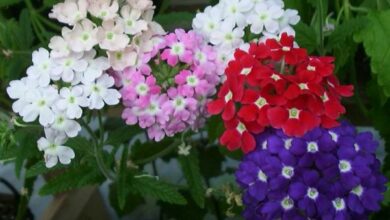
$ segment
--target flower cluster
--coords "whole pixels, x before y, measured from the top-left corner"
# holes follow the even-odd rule
[[[204,123],[206,112],[205,106],[211,96],[216,93],[215,87],[222,81],[216,71],[219,65],[216,59],[216,53],[213,48],[205,43],[201,37],[192,31],[189,32],[179,29],[165,36],[163,40],[157,46],[152,53],[147,53],[142,56],[143,63],[140,63],[138,67],[130,68],[113,73],[116,77],[118,86],[122,86],[121,92],[125,109],[123,113],[123,117],[129,125],[139,124],[141,128],[146,129],[150,138],[159,141],[166,136],[172,136],[177,133],[182,132],[190,128],[195,130],[201,127]]]
[[[380,203],[383,198],[382,194],[386,189],[386,178],[380,174],[380,162],[375,157],[375,153],[378,143],[370,132],[358,133],[352,125],[344,122],[339,126],[333,129],[316,128],[300,138],[292,138],[286,135],[283,131],[270,128],[256,137],[257,143],[256,150],[246,155],[236,173],[237,182],[245,191],[243,199],[245,205],[244,218],[249,219],[323,219],[327,220],[336,219],[368,219],[369,213],[380,210]]]
[[[218,54],[218,58],[223,64],[219,70],[223,72],[235,49],[240,48],[247,48],[246,40],[273,38],[278,38],[281,33],[286,32],[293,34],[295,33],[291,26],[298,23],[300,19],[297,11],[289,9],[284,10],[284,3],[280,0],[265,0],[261,1],[247,0],[222,0],[216,5],[207,7],[204,12],[198,13],[193,21],[193,29],[204,37],[206,41],[217,47]]]
[[[341,97],[347,97],[352,95],[353,86],[342,86],[333,74],[334,67],[332,57],[309,57],[304,49],[294,47],[294,37],[283,33],[280,41],[269,39],[264,43],[251,43],[248,53],[238,48],[235,53],[235,59],[230,62],[226,70],[226,79],[219,91],[218,98],[208,104],[208,111],[212,114],[222,114],[226,129],[221,138],[221,143],[227,146],[231,151],[241,147],[245,153],[249,152],[255,148],[255,141],[251,133],[257,134],[263,131],[265,127],[281,128],[288,136],[300,136],[320,125],[326,128],[330,128],[338,125],[337,120],[341,114],[345,113],[345,109],[340,102]]]
[[[37,120],[45,129],[46,137],[42,137],[38,142],[39,151],[43,151],[47,167],[54,167],[59,161],[63,164],[69,164],[75,155],[71,148],[64,146],[68,138],[76,137],[82,128],[77,120],[81,119],[83,114],[82,108],[87,108],[91,110],[100,110],[106,105],[115,105],[119,103],[121,96],[118,90],[114,88],[115,79],[107,73],[111,68],[121,70],[129,66],[134,66],[138,61],[137,53],[145,53],[151,51],[156,40],[164,32],[160,26],[151,20],[154,8],[150,0],[134,1],[130,0],[120,8],[118,1],[104,0],[89,1],[85,0],[67,0],[54,6],[50,17],[68,25],[62,29],[62,35],[53,37],[49,44],[50,51],[40,48],[32,54],[32,65],[27,70],[27,77],[11,82],[7,90],[10,97],[15,100],[13,104],[13,111],[21,116],[25,122],[33,122]],[[102,24],[101,27],[92,21]],[[102,52],[107,55],[98,56]]]

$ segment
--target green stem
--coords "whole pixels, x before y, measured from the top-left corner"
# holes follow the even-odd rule
[[[319,32],[320,42],[319,53],[322,55],[326,54],[325,53],[325,40],[324,31],[323,31],[325,19],[324,10],[323,0],[318,0],[319,6]]]
[[[350,5],[349,7],[351,11],[353,11],[363,13],[369,13],[370,11],[370,9],[362,7],[357,7]]]
[[[355,93],[354,97],[361,111],[364,115],[366,117],[368,117],[369,111],[365,105],[361,97],[360,89],[359,86],[357,77],[357,73],[355,65],[355,61],[352,61],[352,70],[351,68],[352,73],[351,76],[351,80],[354,86]]]
[[[17,215],[15,219],[18,220],[22,220],[26,219],[26,215],[27,213],[29,200],[32,193],[34,184],[36,179],[36,177],[30,178],[26,178],[25,176],[23,187],[21,191],[21,195],[19,201]]]
[[[283,56],[280,68],[280,74],[282,74],[283,76],[284,72],[286,63],[285,61],[285,57]]]
[[[350,5],[349,0],[343,0],[343,6],[345,19],[348,21],[350,18]]]
[[[141,159],[133,162],[136,164],[139,165],[147,164],[157,159],[165,156],[172,152],[173,150],[177,148],[177,147],[181,142],[181,140],[177,140],[160,152],[150,157],[143,159]]]

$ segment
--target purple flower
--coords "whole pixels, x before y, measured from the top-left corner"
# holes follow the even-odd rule
[[[379,210],[383,194],[386,190],[386,179],[380,172],[380,163],[376,158],[374,153],[378,145],[377,141],[373,140],[373,135],[367,132],[358,134],[353,126],[343,121],[339,127],[332,129],[317,128],[309,132],[301,138],[292,138],[287,136],[280,130],[268,129],[256,137],[257,149],[245,156],[236,173],[237,182],[244,190],[243,201],[246,207],[243,214],[245,219],[330,219],[367,219],[370,213]]]

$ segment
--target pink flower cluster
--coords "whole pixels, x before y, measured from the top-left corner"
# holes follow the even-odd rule
[[[192,31],[186,32],[182,29],[178,29],[173,33],[167,34],[155,48],[151,53],[141,54],[143,63],[138,63],[136,68],[128,68],[123,71],[114,73],[117,86],[122,87],[121,91],[125,108],[122,116],[128,125],[133,125],[137,124],[142,128],[147,130],[149,138],[159,141],[166,136],[171,136],[189,129],[196,130],[204,125],[205,119],[208,116],[206,110],[205,105],[216,92],[216,87],[221,81],[221,77],[216,53],[213,47],[209,46],[199,35]]]

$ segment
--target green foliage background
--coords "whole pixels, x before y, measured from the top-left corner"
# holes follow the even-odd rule
[[[222,220],[226,214],[240,214],[239,202],[232,202],[238,192],[232,181],[222,184],[211,193],[207,189],[210,185],[210,179],[226,173],[233,173],[234,169],[222,171],[222,163],[227,157],[238,161],[242,155],[238,152],[231,153],[215,144],[222,129],[221,121],[216,117],[209,120],[205,131],[208,135],[197,140],[190,139],[191,134],[164,140],[160,143],[133,141],[137,135],[142,135],[142,131],[134,127],[126,127],[116,115],[102,122],[100,131],[91,130],[90,136],[101,136],[99,144],[111,146],[111,150],[103,152],[100,159],[110,170],[104,175],[99,167],[94,150],[91,146],[92,138],[80,137],[69,140],[67,145],[75,149],[77,155],[84,155],[75,160],[69,167],[59,166],[51,170],[46,169],[35,142],[43,132],[39,127],[30,127],[26,128],[14,126],[17,119],[11,112],[11,102],[5,91],[9,81],[22,77],[30,64],[32,51],[42,46],[46,47],[49,39],[60,31],[61,25],[47,18],[50,8],[59,0],[0,0],[0,163],[15,163],[16,175],[23,179],[28,192],[38,192],[42,195],[54,194],[89,185],[100,184],[105,181],[110,171],[116,174],[110,187],[110,202],[120,216],[126,215],[145,202],[145,197],[153,197],[160,201],[162,219],[172,218],[201,219],[207,213],[212,213]],[[286,8],[293,8],[299,10],[302,20],[296,27],[298,44],[314,54],[336,56],[336,73],[344,84],[353,84],[355,88],[355,96],[345,101],[348,113],[345,117],[356,125],[371,126],[379,131],[386,144],[386,154],[382,170],[390,179],[390,100],[390,0],[285,0]],[[169,31],[177,27],[190,28],[192,18],[201,7],[195,6],[183,10],[172,7],[170,0],[155,1],[158,12],[155,19]],[[176,185],[167,181],[160,180],[144,172],[143,167],[147,164],[152,164],[159,157],[167,161],[174,158],[178,159],[187,185]],[[390,192],[387,192],[380,212],[373,215],[371,219],[386,219],[390,214]],[[51,173],[61,174],[52,179],[41,189],[32,189],[35,177]],[[189,157],[177,156],[176,149],[183,139],[193,147]],[[23,218],[29,195],[20,203],[18,217]],[[114,159],[116,154],[122,155],[119,161]],[[216,0],[211,0],[210,4],[215,4]],[[91,116],[96,116],[95,112],[90,112]]]

